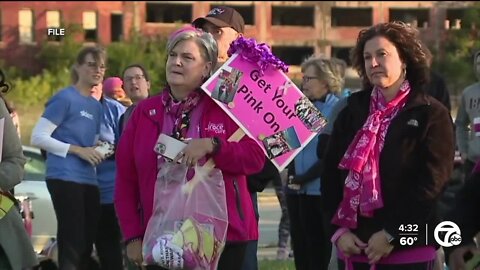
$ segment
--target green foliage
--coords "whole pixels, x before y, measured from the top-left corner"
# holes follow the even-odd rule
[[[7,94],[7,97],[13,101],[19,106],[26,108],[40,104],[45,104],[52,95],[60,89],[69,85],[71,80],[70,77],[70,70],[66,68],[65,69],[59,70],[55,73],[45,69],[41,74],[26,79],[18,78],[8,81],[12,86],[12,91]]]
[[[293,260],[287,260],[283,261],[279,260],[259,260],[259,269],[262,270],[291,270],[295,269],[294,263]]]
[[[40,52],[38,53],[36,57],[44,67],[46,69],[55,74],[59,72],[63,72],[66,67],[68,69],[74,64],[77,54],[83,45],[75,40],[76,36],[82,33],[83,31],[80,25],[74,24],[66,26],[66,32],[70,34],[65,35],[61,42],[56,43],[45,41],[41,46]]]
[[[0,65],[8,76],[7,80],[12,86],[13,91],[8,94],[8,98],[15,102],[17,106],[26,107],[39,104],[45,104],[51,96],[59,90],[66,87],[71,84],[71,67],[75,63],[76,57],[83,45],[75,40],[77,34],[82,34],[82,30],[79,25],[69,25],[67,31],[69,34],[60,42],[44,42],[41,47],[36,57],[42,64],[44,68],[40,73],[29,77],[25,77],[20,70],[4,65],[0,60]],[[105,78],[112,76],[117,76],[121,77],[123,69],[127,66],[135,63],[142,64],[148,71],[151,79],[152,93],[155,93],[162,89],[165,84],[166,39],[158,36],[154,37],[144,37],[137,33],[133,33],[128,41],[115,43],[106,46],[108,60]]]
[[[465,87],[477,81],[474,71],[473,64],[473,54],[480,49],[480,3],[477,2],[471,7],[467,9],[464,16],[461,21],[464,28],[460,29],[450,30],[443,44],[444,55],[436,58],[439,60],[433,62],[433,68],[443,74],[450,90],[452,95],[459,96]],[[435,51],[433,55],[438,55]]]
[[[123,69],[128,66],[135,63],[142,64],[147,70],[150,76],[152,89],[151,88],[152,93],[156,93],[162,89],[165,84],[166,43],[166,39],[160,36],[148,37],[143,37],[136,33],[132,33],[130,40],[120,43],[112,43],[107,47],[108,55],[107,72],[105,77],[114,76],[121,77]]]

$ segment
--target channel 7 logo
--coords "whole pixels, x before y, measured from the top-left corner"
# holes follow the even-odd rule
[[[457,224],[451,221],[443,221],[436,226],[434,232],[434,236],[437,243],[443,247],[449,247],[456,246],[460,244],[462,240],[461,233],[460,229]]]

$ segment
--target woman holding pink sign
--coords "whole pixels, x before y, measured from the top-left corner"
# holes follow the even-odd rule
[[[148,223],[151,217],[157,173],[171,161],[161,153],[170,152],[172,145],[187,145],[175,156],[171,156],[172,162],[180,161],[191,167],[202,165],[210,158],[214,159],[215,165],[223,174],[228,213],[228,226],[225,246],[219,260],[218,269],[241,269],[247,242],[258,239],[258,229],[253,207],[247,187],[246,176],[260,171],[265,161],[264,152],[255,141],[247,136],[236,142],[226,141],[239,127],[200,87],[210,75],[217,62],[217,45],[211,34],[187,26],[172,34],[167,43],[168,56],[166,66],[166,77],[168,85],[160,95],[151,97],[138,104],[122,134],[117,149],[117,173],[115,195],[115,204],[121,229],[127,244],[127,256],[137,264],[142,264],[142,244]],[[185,232],[184,237],[198,227],[189,219],[183,223],[181,230]],[[177,142],[160,145],[156,142],[166,136]],[[147,269],[164,269],[158,266],[147,266]],[[176,256],[180,263],[189,259]]]
[[[340,269],[356,269],[423,270],[432,269],[436,257],[433,231],[439,220],[436,211],[436,204],[453,168],[454,144],[452,122],[448,111],[440,102],[423,91],[429,79],[428,57],[430,53],[418,37],[418,30],[401,22],[389,22],[375,25],[360,32],[352,54],[352,62],[363,81],[363,91],[356,92],[348,98],[347,105],[338,116],[324,157],[325,167],[322,176],[322,196],[332,218],[333,227],[331,241],[337,246]]]

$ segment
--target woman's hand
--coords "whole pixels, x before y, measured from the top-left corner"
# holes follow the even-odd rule
[[[141,265],[143,261],[142,252],[142,241],[140,240],[135,240],[137,241],[133,241],[127,244],[126,249],[126,251],[128,259],[138,266],[140,266]]]
[[[81,147],[73,145],[71,145],[69,149],[69,153],[70,152],[89,162],[92,166],[95,166],[102,162],[104,158],[102,154],[94,149],[94,147]]]
[[[388,237],[385,231],[381,230],[372,235],[369,240],[367,248],[365,249],[365,253],[368,257],[370,265],[371,264],[377,263],[381,258],[388,256],[391,252],[393,249],[395,247],[388,242]]]
[[[191,139],[188,143],[186,147],[180,152],[174,160],[175,163],[179,160],[188,166],[191,167],[195,166],[199,160],[208,154],[212,153],[214,149],[214,146],[211,138],[202,138],[200,139]]]
[[[356,235],[351,232],[346,232],[339,238],[336,244],[337,248],[343,253],[345,257],[349,257],[352,255],[356,254],[360,254],[362,249],[367,245],[359,239]]]

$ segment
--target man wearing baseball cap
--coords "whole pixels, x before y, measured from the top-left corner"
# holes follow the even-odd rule
[[[227,52],[230,46],[230,44],[244,33],[245,23],[241,14],[233,8],[224,6],[223,6],[213,8],[205,17],[195,19],[192,23],[194,27],[203,29],[205,31],[211,33],[217,42],[219,52],[218,55],[218,64],[216,68],[220,67],[228,58]]]
[[[194,27],[203,29],[205,31],[213,35],[213,36],[217,42],[218,50],[218,59],[216,69],[222,66],[229,58],[227,53],[231,43],[244,34],[245,24],[244,20],[241,14],[233,8],[225,6],[212,8],[205,17],[195,19],[192,23]],[[253,182],[262,182],[265,184],[272,180],[276,173],[280,178],[278,170],[268,159],[262,171],[254,175],[247,176],[248,186],[251,193],[252,199],[257,217],[257,223],[258,221],[258,215],[257,196],[256,192],[261,190],[255,190]],[[254,270],[258,269],[257,256],[257,251],[258,241],[250,241],[247,245],[245,252],[242,268],[242,270]]]
[[[227,61],[229,57],[227,53],[231,43],[243,34],[245,26],[244,20],[241,14],[233,8],[225,6],[219,6],[210,10],[206,16],[195,19],[192,23],[194,27],[199,28],[213,35],[217,43],[218,53],[216,70],[222,66]],[[241,267],[242,270],[254,270],[258,269],[257,252],[258,241],[249,241],[246,245],[242,253],[243,261]],[[258,217],[258,208],[256,204],[257,200],[256,191],[250,191],[256,214]]]

